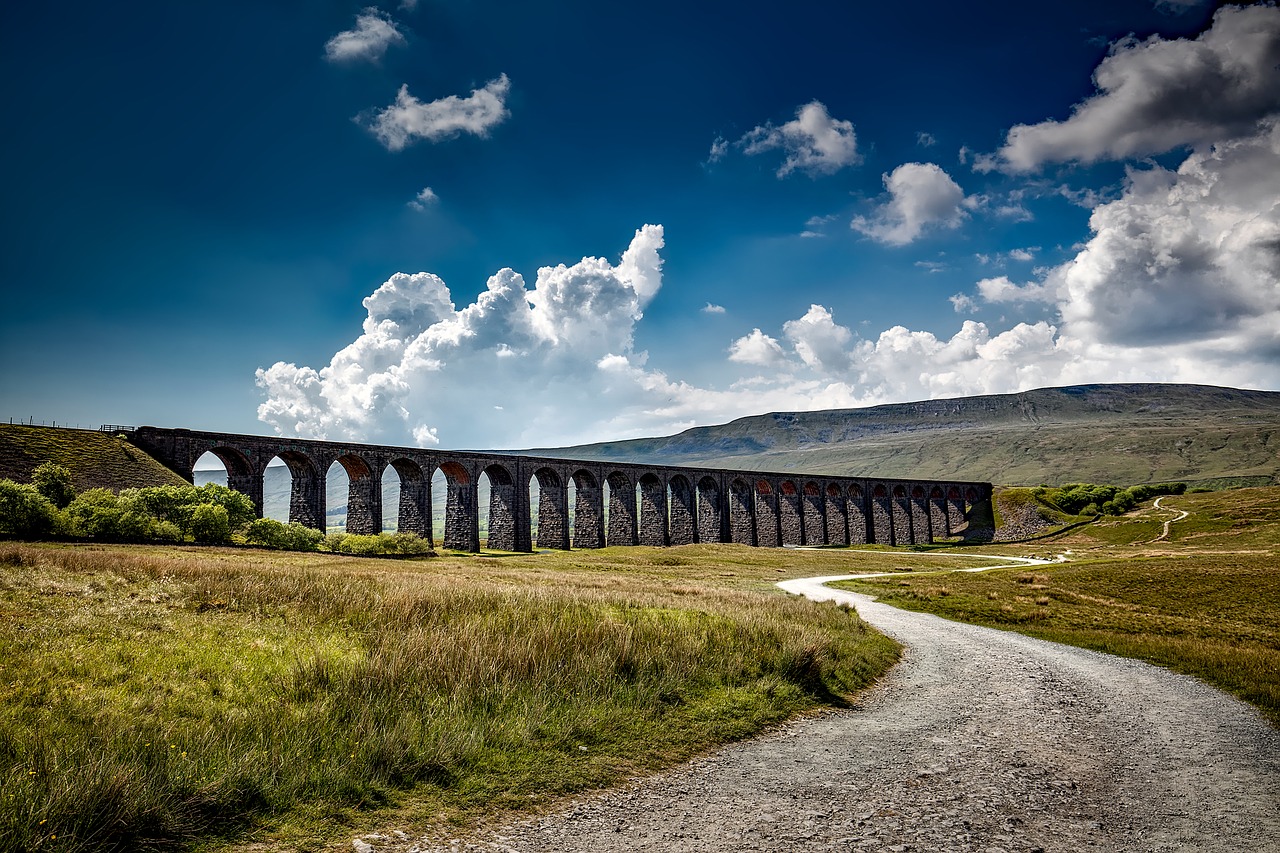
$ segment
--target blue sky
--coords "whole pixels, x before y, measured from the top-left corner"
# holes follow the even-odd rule
[[[0,14],[5,175],[1,416],[81,424],[138,423],[457,447],[524,447],[664,433],[762,411],[842,407],[1085,382],[1189,381],[1280,388],[1280,8],[1139,0],[1053,4],[652,4],[431,2],[281,3],[8,5]]]

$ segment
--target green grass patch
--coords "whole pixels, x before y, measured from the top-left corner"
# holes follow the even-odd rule
[[[855,553],[773,551],[761,566],[750,559],[761,551],[738,547],[632,548],[503,557],[474,556],[376,564],[350,557],[172,546],[8,545],[0,553],[0,846],[6,849],[129,850],[237,840],[314,850],[372,812],[422,824],[464,826],[503,809],[524,809],[677,762],[716,744],[748,736],[804,710],[841,704],[897,660],[897,647],[847,610],[790,597],[771,587],[778,577],[846,571],[862,558]]]
[[[969,574],[934,574],[843,582],[834,585],[875,595],[885,603],[1144,660],[1198,677],[1257,706],[1274,725],[1280,722],[1280,488],[1164,497],[1161,510],[1148,506],[1131,515],[1076,530],[1046,545],[1001,548],[1005,553],[1024,554],[1071,550],[1075,562]],[[1165,521],[1184,509],[1192,515],[1171,525],[1168,540],[1159,539]]]

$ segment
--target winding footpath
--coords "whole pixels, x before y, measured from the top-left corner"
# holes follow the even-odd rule
[[[904,660],[849,710],[813,716],[751,741],[730,746],[680,769],[572,803],[556,814],[511,824],[486,839],[415,845],[419,850],[490,851],[896,851],[1067,851],[1280,851],[1280,734],[1249,706],[1194,680],[1146,664],[893,608],[865,596],[827,588],[830,578],[807,578],[778,584],[792,593],[853,605],[866,621],[905,644]]]

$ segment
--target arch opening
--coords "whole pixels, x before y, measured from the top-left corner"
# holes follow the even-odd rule
[[[381,478],[364,458],[354,453],[349,453],[339,457],[330,465],[327,475],[330,491],[334,491],[342,485],[346,486],[345,502],[343,500],[345,528],[348,533],[365,535],[379,533],[382,528],[382,509]]]

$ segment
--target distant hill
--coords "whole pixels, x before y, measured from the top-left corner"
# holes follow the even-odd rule
[[[584,459],[732,467],[759,470],[792,470],[843,475],[988,480],[1009,486],[1096,480],[1126,484],[1179,480],[1210,485],[1263,485],[1280,483],[1280,393],[1181,384],[1102,384],[1043,389],[1014,394],[945,399],[854,409],[769,414],[742,418],[723,425],[694,428],[673,436],[534,450],[536,454]]]

